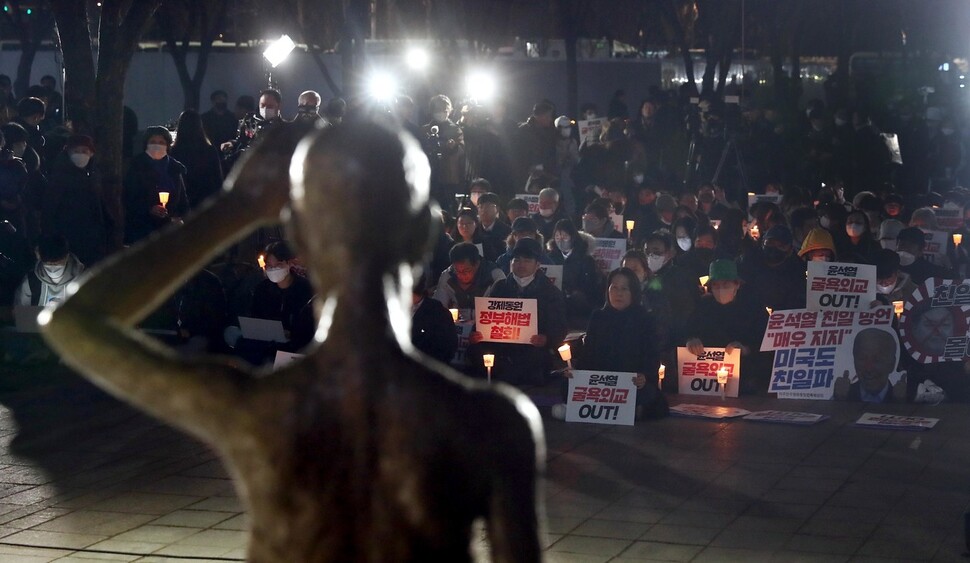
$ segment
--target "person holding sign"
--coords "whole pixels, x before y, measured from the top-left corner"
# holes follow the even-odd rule
[[[551,355],[566,336],[567,327],[563,294],[539,269],[542,250],[538,242],[531,238],[523,238],[517,242],[512,252],[511,273],[507,278],[495,282],[486,293],[485,297],[537,299],[538,333],[530,339],[530,345],[485,342],[480,326],[469,337],[470,346],[468,353],[471,365],[479,369],[481,377],[486,377],[481,358],[483,354],[495,354],[494,377],[513,384],[541,384],[550,367]]]
[[[709,269],[708,294],[703,296],[688,321],[686,346],[692,354],[702,355],[705,346],[722,347],[729,353],[736,348],[741,350],[743,379],[741,388],[750,392],[767,389],[770,369],[771,355],[758,352],[768,323],[768,313],[751,292],[740,291],[743,281],[738,274],[736,263],[728,258],[713,261]]]
[[[763,234],[759,251],[744,256],[740,264],[739,269],[748,286],[761,301],[763,305],[774,310],[799,309],[806,307],[806,265],[793,253],[793,238],[791,230],[786,225],[774,225]]]
[[[839,400],[859,401],[874,403],[898,403],[907,401],[907,379],[904,372],[895,385],[891,383],[889,377],[897,369],[897,353],[899,346],[893,333],[877,328],[865,328],[856,335],[853,344],[853,359],[857,380],[851,383],[847,369],[841,378],[836,379],[833,393],[835,398]]]
[[[555,264],[563,266],[562,290],[565,298],[567,317],[570,327],[584,328],[594,308],[601,304],[600,297],[602,293],[602,277],[591,254],[589,241],[579,233],[571,220],[563,219],[556,224],[552,240],[549,244],[549,256]]]
[[[635,373],[634,382],[637,388],[636,405],[636,419],[647,418],[653,419],[665,417],[669,411],[668,403],[658,388],[658,372],[660,360],[654,337],[655,331],[653,318],[640,304],[640,287],[636,275],[630,269],[620,268],[610,273],[607,282],[607,302],[604,307],[593,312],[588,325],[582,351],[574,360],[575,369]],[[567,369],[566,377],[571,375]]]

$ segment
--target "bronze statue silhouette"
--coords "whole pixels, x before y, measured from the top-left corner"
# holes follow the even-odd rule
[[[169,229],[111,259],[82,282],[62,305],[40,317],[45,335],[64,360],[111,393],[208,442],[222,455],[250,514],[248,560],[258,562],[469,561],[474,519],[484,518],[494,561],[540,561],[541,502],[537,479],[544,457],[541,425],[534,405],[515,389],[474,382],[417,356],[408,342],[411,277],[430,246],[433,219],[428,200],[428,162],[415,141],[380,125],[367,122],[310,131],[287,125],[269,132],[234,170],[223,192],[181,225]],[[304,258],[319,298],[316,344],[303,360],[267,374],[220,356],[188,361],[133,327],[221,251],[257,227],[278,223],[282,217]]]

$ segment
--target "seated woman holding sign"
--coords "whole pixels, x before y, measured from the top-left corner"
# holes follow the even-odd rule
[[[741,391],[749,393],[763,393],[767,390],[771,364],[771,355],[759,352],[768,321],[767,311],[752,294],[742,291],[742,280],[738,274],[736,262],[729,259],[718,259],[711,263],[707,285],[709,291],[702,298],[688,320],[686,346],[692,354],[701,355],[706,347],[724,347],[729,354],[736,348],[741,350]]]
[[[636,396],[636,419],[649,418],[662,418],[669,413],[668,403],[658,388],[659,353],[655,341],[654,319],[640,303],[640,285],[636,274],[628,268],[619,268],[610,273],[607,280],[607,302],[602,309],[594,311],[589,321],[581,354],[576,356],[574,363],[576,369],[634,373],[634,383],[638,390]],[[571,373],[568,369],[564,374],[571,378]]]

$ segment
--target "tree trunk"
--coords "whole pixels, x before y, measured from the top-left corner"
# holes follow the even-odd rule
[[[67,115],[74,125],[76,133],[93,134],[92,126],[94,117],[95,82],[96,76],[91,41],[88,28],[88,19],[84,3],[73,0],[50,0],[51,8],[54,14],[64,67],[65,76],[64,93]]]

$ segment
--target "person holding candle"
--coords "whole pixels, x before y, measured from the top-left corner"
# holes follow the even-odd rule
[[[758,352],[768,321],[768,312],[752,292],[742,290],[742,280],[738,273],[737,265],[733,260],[719,259],[711,263],[707,285],[708,293],[702,297],[687,322],[686,332],[688,336],[685,345],[692,354],[701,355],[706,346],[726,348],[729,352],[736,348],[741,350],[742,371],[741,390],[748,393],[762,393],[767,389],[772,357],[770,353]]]
[[[459,345],[459,340],[451,315],[439,301],[429,298],[425,290],[426,284],[426,277],[422,276],[414,282],[412,290],[411,325],[411,341],[415,348],[432,358],[446,365],[450,363]]]
[[[144,238],[153,232],[173,222],[180,222],[182,217],[188,212],[189,204],[185,185],[186,167],[168,154],[173,142],[171,133],[164,127],[152,126],[146,130],[145,151],[132,158],[124,180],[123,202],[126,222],[125,229],[125,244],[132,244]],[[166,205],[162,205],[158,195],[162,192],[168,192],[169,199]]]

